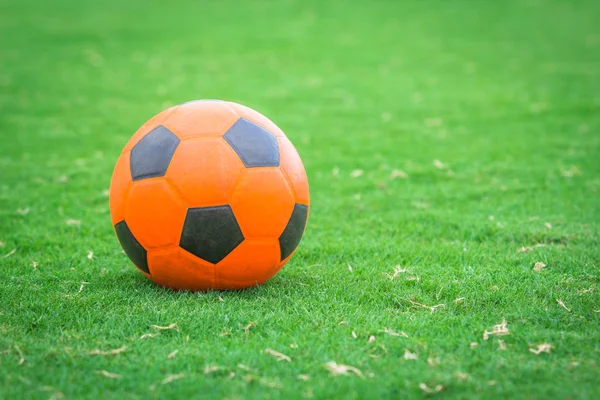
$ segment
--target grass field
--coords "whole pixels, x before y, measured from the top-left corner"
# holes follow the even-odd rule
[[[0,7],[0,399],[183,398],[349,398],[535,398],[588,399],[600,397],[600,8],[595,1],[298,1],[68,1],[7,0]],[[265,286],[238,292],[178,293],[158,288],[136,271],[122,252],[111,227],[107,195],[112,168],[125,142],[144,121],[165,107],[197,98],[227,99],[251,106],[273,119],[290,136],[303,158],[311,185],[312,215],[300,248],[290,263]],[[359,369],[337,376],[325,366],[332,361]],[[278,361],[266,348],[288,355],[291,361]],[[179,329],[157,330],[173,323]]]

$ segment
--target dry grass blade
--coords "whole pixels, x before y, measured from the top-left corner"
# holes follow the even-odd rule
[[[576,166],[572,166],[568,169],[561,169],[561,175],[567,178],[570,178],[576,175],[580,175],[581,173],[581,171]]]
[[[534,349],[533,347],[529,348],[529,351],[537,355],[541,354],[542,353],[547,353],[549,354],[552,348],[552,345],[546,343],[535,345],[538,347]]]
[[[172,352],[168,354],[166,358],[169,359],[173,359],[175,358],[177,353],[178,353],[178,350],[176,350],[172,351]]]
[[[455,373],[457,380],[461,381],[465,381],[469,379],[471,377],[466,373],[464,373],[459,371]]]
[[[440,365],[441,362],[439,357],[428,357],[427,360],[428,366],[431,367],[435,367],[439,365]]]
[[[19,364],[19,366],[25,363],[25,359],[23,353],[20,348],[19,346],[15,345],[14,347],[17,352],[19,356],[18,366]]]
[[[532,246],[524,246],[517,250],[517,253],[524,253],[532,251],[535,248],[544,247],[547,245],[543,243],[539,243]]]
[[[365,171],[358,169],[355,170],[351,172],[351,177],[353,178],[357,178],[363,175]]]
[[[90,351],[89,355],[116,355],[126,351],[126,346],[122,346],[122,347],[116,349],[103,351],[104,350],[97,349]]]
[[[500,350],[506,350],[507,348],[507,347],[504,341],[500,339],[498,339],[498,345]]]
[[[346,365],[340,364],[336,364],[338,363],[332,361],[325,364],[326,369],[334,376],[341,375],[348,375],[349,372],[353,373],[363,379],[365,379],[363,373],[358,369],[354,367]]]
[[[427,306],[427,305],[412,301],[413,300],[409,300],[409,302],[413,305],[417,307],[429,309],[432,312],[436,311],[437,308],[441,307],[445,307],[445,304],[440,304],[432,306]]]
[[[105,370],[97,370],[96,373],[110,379],[119,379],[122,377],[118,374],[112,373]]]
[[[536,262],[533,268],[533,271],[538,272],[539,272],[548,265],[544,264],[546,263],[540,262]]]
[[[140,336],[140,340],[146,339],[147,338],[151,338],[155,337],[159,335],[159,333],[147,333]]]
[[[69,226],[77,226],[81,225],[81,221],[79,220],[73,219],[70,219],[65,221],[65,223]]]
[[[288,356],[282,353],[281,353],[269,348],[268,348],[263,351],[267,354],[272,356],[276,358],[278,362],[279,361],[284,361],[291,362],[291,358]]]
[[[562,300],[558,299],[556,299],[557,303],[562,307],[568,311],[570,312],[571,310],[566,306]]]
[[[87,258],[91,260],[92,258],[93,260],[94,255],[95,254],[91,251],[89,251],[87,255]]]
[[[441,296],[441,294],[444,288],[444,285],[442,285],[440,289],[436,295],[436,300],[440,300],[439,299]]]
[[[463,297],[459,298],[458,298],[453,301],[454,304],[457,304],[465,300],[465,298]]]
[[[303,381],[308,381],[310,378],[310,376],[305,374],[301,374],[297,376],[298,378],[299,379]]]
[[[380,330],[377,332],[387,334],[391,336],[398,337],[403,337],[407,338],[409,337],[406,333],[402,331],[398,332],[388,329],[383,329],[385,330]]]
[[[271,380],[263,378],[260,378],[258,382],[263,385],[268,387],[271,388],[281,389],[283,386],[281,383]]]
[[[411,272],[407,269],[406,269],[399,265],[398,265],[394,267],[394,277],[401,273],[404,273]]]
[[[587,293],[593,292],[595,288],[594,287],[594,286],[589,287],[591,288],[585,289],[584,289],[578,292],[578,293],[580,296]]]
[[[213,365],[207,365],[209,366],[205,366],[203,370],[204,374],[208,375],[209,374],[214,373],[212,372],[222,371],[223,369],[222,367]]]
[[[178,373],[180,374],[175,374],[169,375],[164,379],[162,380],[161,384],[167,384],[176,380],[177,380],[181,379],[185,377],[185,374],[183,373]]]
[[[447,166],[441,161],[437,159],[436,159],[432,161],[435,168],[441,169],[445,169]]]
[[[81,284],[79,288],[78,292],[82,292],[83,289],[85,285],[90,284],[87,282],[81,282]]]
[[[494,335],[499,336],[509,335],[510,333],[509,329],[508,329],[506,320],[503,318],[502,322],[499,324],[493,326],[491,331],[489,331],[485,330],[483,336],[483,340],[488,340],[490,335]]]
[[[407,269],[405,269],[399,265],[398,265],[394,267],[394,270],[393,275],[387,274],[386,273],[387,277],[391,280],[394,280],[399,274],[404,273],[411,272]]]
[[[418,355],[419,354],[410,352],[408,349],[404,349],[404,354],[403,358],[406,360],[416,360],[418,359]]]
[[[238,368],[243,370],[246,371],[251,372],[255,372],[255,370],[251,367],[249,366],[244,364],[238,363],[237,366]]]
[[[3,256],[3,258],[7,258],[11,256],[16,253],[17,249],[15,248],[8,253]]]
[[[433,387],[430,387],[428,386],[424,383],[420,383],[419,386],[420,389],[424,392],[429,394],[438,393],[444,390],[445,388],[443,385],[439,384]]]
[[[151,327],[157,330],[176,330],[178,333],[180,330],[177,324],[177,323],[173,323],[167,326],[151,325]]]
[[[58,391],[57,391],[51,397],[50,396],[48,400],[57,400],[62,399],[64,398],[64,394],[62,392]]]
[[[251,329],[256,326],[256,323],[252,322],[251,322],[246,325],[242,327],[242,329],[247,335]]]
[[[407,179],[408,177],[407,173],[402,170],[396,169],[394,169],[390,174],[390,178],[393,179],[399,178],[402,179]]]

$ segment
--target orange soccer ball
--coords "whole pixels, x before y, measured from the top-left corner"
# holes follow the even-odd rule
[[[309,212],[309,192],[306,174],[301,159],[291,142],[273,122],[254,110],[232,102],[201,100],[185,103],[165,110],[152,118],[137,131],[126,145],[116,164],[110,187],[110,211],[115,232],[126,254],[144,275],[158,284],[169,288],[196,290],[245,288],[263,283],[276,274],[291,257],[302,238]]]

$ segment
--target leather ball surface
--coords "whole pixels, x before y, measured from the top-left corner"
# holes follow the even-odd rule
[[[110,187],[110,211],[115,232],[125,252],[137,268],[148,278],[162,286],[184,290],[239,289],[262,284],[277,273],[288,262],[301,240],[309,214],[309,189],[304,166],[293,144],[273,122],[258,112],[236,103],[212,100],[198,100],[172,107],[154,116],[137,131],[126,145],[115,166]]]

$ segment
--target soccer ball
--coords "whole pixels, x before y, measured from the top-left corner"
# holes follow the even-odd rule
[[[121,246],[136,267],[148,278],[162,286],[184,290],[239,289],[261,284],[273,276],[288,262],[301,240],[309,215],[309,190],[304,166],[293,144],[275,124],[263,115],[247,107],[232,102],[209,100],[198,100],[168,108],[152,118],[137,131],[126,145],[115,166],[110,187],[110,207],[113,226]]]

